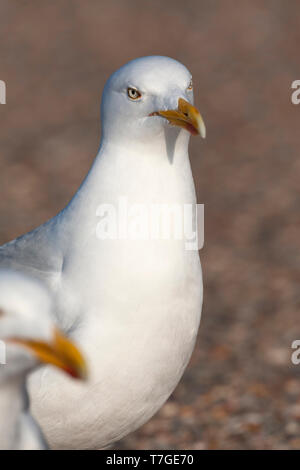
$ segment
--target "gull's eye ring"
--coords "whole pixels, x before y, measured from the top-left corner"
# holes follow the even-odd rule
[[[193,84],[192,79],[191,79],[189,84],[187,88],[188,91],[191,91],[193,88]]]
[[[136,88],[132,87],[128,87],[127,89],[127,93],[128,97],[132,100],[136,100],[140,98],[141,98],[141,94]]]

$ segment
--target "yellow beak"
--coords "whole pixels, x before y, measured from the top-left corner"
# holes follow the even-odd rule
[[[204,122],[202,117],[198,109],[182,98],[179,98],[178,103],[178,110],[169,110],[163,111],[163,110],[152,113],[151,115],[158,115],[167,119],[173,125],[181,127],[187,130],[194,135],[198,135],[200,134],[202,138],[206,138],[206,130]]]
[[[87,379],[87,368],[86,363],[82,355],[75,345],[68,339],[55,327],[53,341],[50,343],[40,341],[20,339],[14,339],[9,340],[30,349],[39,360],[43,363],[50,364],[64,371],[68,374],[75,378],[83,380]]]

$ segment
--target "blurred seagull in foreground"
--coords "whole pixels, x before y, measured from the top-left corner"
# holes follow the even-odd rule
[[[0,358],[0,450],[30,450],[46,449],[47,445],[38,425],[29,413],[29,402],[26,387],[26,379],[29,373],[44,363],[51,364],[62,370],[73,377],[80,378],[86,378],[86,368],[83,358],[75,346],[61,334],[54,324],[51,315],[52,306],[50,295],[41,282],[27,276],[8,270],[0,270],[0,329],[1,351],[4,356]]]
[[[193,104],[193,89],[191,73],[181,63],[167,57],[153,56],[133,60],[114,73],[105,85],[101,106],[102,134],[99,152],[86,178],[67,207],[55,217],[33,231],[0,248],[0,265],[27,272],[44,280],[53,294],[58,323],[62,330],[79,344],[88,360],[91,380],[85,384],[71,382],[51,368],[46,368],[33,374],[29,382],[33,414],[39,419],[51,447],[63,449],[97,449],[105,447],[141,426],[163,405],[178,383],[188,363],[195,343],[202,306],[202,276],[198,250],[186,250],[186,240],[174,237],[173,218],[164,218],[164,227],[171,235],[167,239],[163,236],[131,239],[126,236],[102,236],[98,229],[110,208],[117,212],[121,200],[126,200],[128,206],[143,208],[143,214],[150,214],[152,207],[196,206],[196,199],[188,152],[190,134],[205,136],[206,131],[202,117]]]

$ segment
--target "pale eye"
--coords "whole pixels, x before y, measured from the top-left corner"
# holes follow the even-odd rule
[[[193,84],[192,79],[191,79],[189,84],[187,88],[187,90],[191,91],[193,88]]]
[[[137,99],[141,98],[141,94],[136,88],[132,87],[128,87],[127,92],[128,97],[133,100],[137,100]]]

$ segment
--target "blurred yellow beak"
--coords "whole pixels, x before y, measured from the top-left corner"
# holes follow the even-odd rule
[[[43,363],[50,364],[64,371],[68,374],[75,378],[83,380],[87,379],[87,368],[86,363],[82,355],[75,345],[68,339],[55,327],[53,342],[51,343],[41,342],[33,340],[17,339],[12,339],[11,341],[30,349],[39,360]]]
[[[173,125],[181,127],[187,130],[194,135],[198,135],[200,134],[202,138],[206,138],[206,130],[204,122],[202,117],[198,109],[182,98],[179,98],[178,103],[178,109],[174,110],[158,111],[151,114],[152,115],[158,115],[165,118]]]

